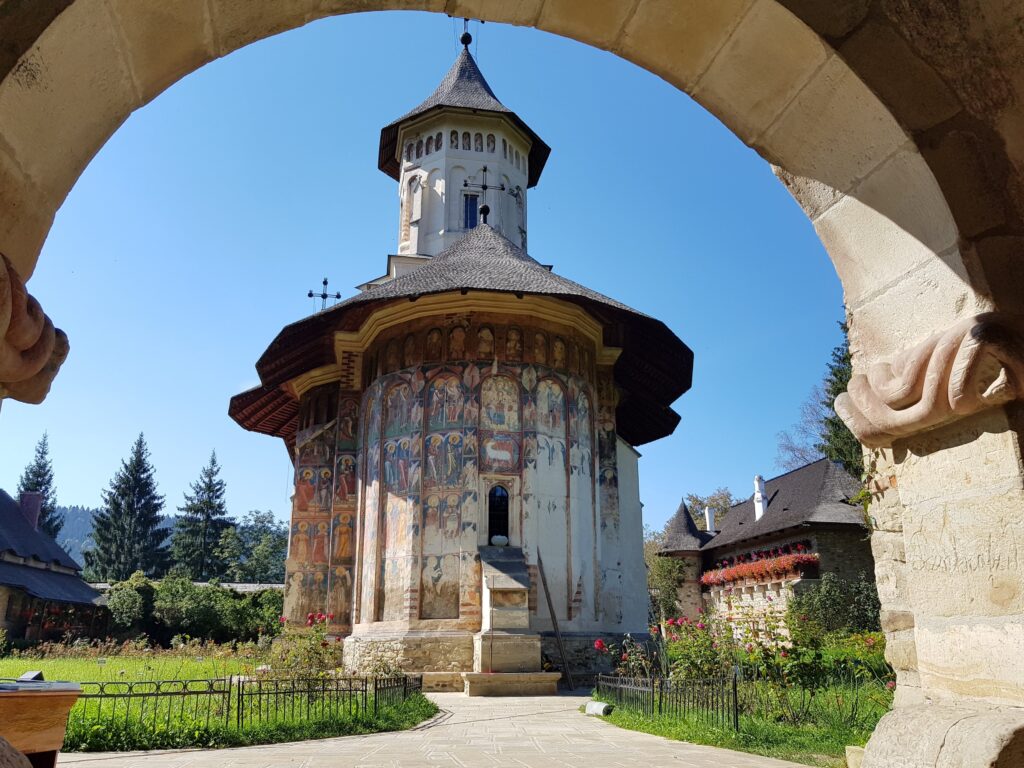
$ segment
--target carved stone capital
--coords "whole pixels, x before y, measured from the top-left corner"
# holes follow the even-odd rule
[[[1024,316],[1005,313],[986,313],[962,320],[947,330],[900,354],[891,362],[880,362],[871,366],[866,374],[856,374],[851,378],[847,391],[836,398],[835,409],[856,437],[867,447],[887,446],[897,439],[949,423],[988,408],[1024,398]]]
[[[41,403],[48,393],[52,382],[69,351],[68,341],[64,332],[54,328],[52,322],[43,312],[37,300],[27,293],[24,283],[7,258],[0,253],[0,400],[7,397],[28,403]]]

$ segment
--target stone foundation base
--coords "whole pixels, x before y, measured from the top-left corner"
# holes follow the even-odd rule
[[[865,750],[862,768],[1010,768],[1024,765],[1024,708],[1009,707],[994,709],[972,708],[947,704],[925,704],[894,709],[881,718]]]
[[[607,674],[613,670],[613,660],[609,654],[598,653],[594,647],[594,642],[600,638],[606,643],[621,646],[625,635],[610,633],[588,633],[563,633],[562,639],[571,672],[577,685],[584,683],[588,684],[598,674]],[[557,669],[562,669],[563,665],[554,632],[546,632],[541,634],[543,659]],[[640,641],[649,639],[650,635],[645,632],[632,635],[635,640]]]
[[[461,672],[422,672],[422,690],[425,692],[461,692],[464,687],[464,683]]]
[[[474,672],[492,672],[496,673],[515,672],[537,672],[541,670],[541,639],[539,635],[532,633],[483,632],[474,636]]]
[[[386,670],[400,670],[411,674],[428,673],[458,673],[473,670],[473,635],[468,632],[434,632],[424,633],[409,632],[351,635],[343,640],[343,661],[345,669],[358,674],[369,674]]]
[[[516,673],[487,673],[467,672],[462,674],[465,694],[469,696],[537,696],[556,695],[558,682],[562,673],[538,672]]]

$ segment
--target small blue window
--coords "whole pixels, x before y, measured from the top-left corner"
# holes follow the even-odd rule
[[[464,196],[464,229],[469,230],[475,228],[478,223],[478,195],[470,195],[468,194]]]

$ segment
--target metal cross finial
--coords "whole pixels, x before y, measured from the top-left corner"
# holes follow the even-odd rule
[[[463,188],[479,189],[486,193],[489,188],[494,188],[502,191],[506,191],[505,185],[501,184],[495,187],[490,187],[487,183],[487,174],[488,170],[487,166],[483,166],[481,170],[482,180],[482,184],[471,183],[467,180],[464,180]]]
[[[324,311],[327,306],[327,299],[332,298],[339,301],[342,298],[340,292],[332,294],[327,293],[328,279],[326,276],[322,282],[322,291],[319,293],[315,293],[312,289],[307,292],[307,297],[312,299],[321,298],[321,306],[319,311]]]

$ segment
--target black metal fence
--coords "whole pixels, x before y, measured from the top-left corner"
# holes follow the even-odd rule
[[[649,717],[668,717],[684,719],[696,719],[711,725],[739,730],[739,700],[736,674],[718,677],[698,680],[668,679],[664,678],[630,678],[611,675],[601,675],[597,677],[596,691],[598,698],[608,701],[623,709]]]
[[[351,677],[271,678],[234,676],[225,678],[191,680],[82,682],[82,693],[70,714],[69,725],[119,721],[155,731],[182,727],[217,726],[242,730],[261,724],[297,722],[375,715],[383,708],[397,706],[422,688],[422,677],[364,678]]]

